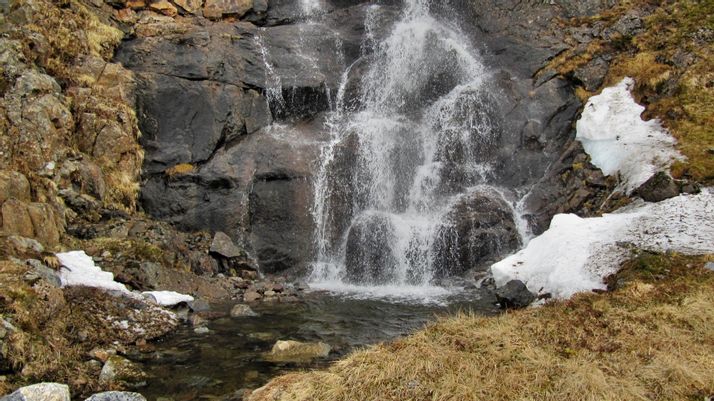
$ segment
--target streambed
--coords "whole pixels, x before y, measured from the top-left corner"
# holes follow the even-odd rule
[[[152,376],[146,387],[138,390],[151,401],[164,397],[177,401],[205,399],[219,399],[240,389],[260,387],[277,375],[291,371],[326,367],[331,362],[358,348],[393,339],[414,332],[438,317],[462,311],[472,311],[479,314],[491,315],[499,313],[491,294],[474,289],[460,292],[427,302],[418,299],[358,298],[353,296],[316,292],[310,293],[300,304],[260,304],[253,308],[260,316],[236,318],[226,317],[208,322],[209,334],[196,334],[190,326],[181,327],[176,333],[158,342],[151,352],[136,355],[133,359],[143,362],[146,371]],[[328,358],[304,364],[268,362],[262,355],[270,351],[276,340],[323,341],[333,346]],[[233,304],[226,304],[213,308],[218,311],[228,311]]]

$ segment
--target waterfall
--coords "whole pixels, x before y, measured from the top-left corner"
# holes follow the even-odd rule
[[[322,149],[319,169],[315,179],[314,206],[316,258],[310,279],[316,286],[328,288],[343,285],[371,288],[380,287],[387,293],[398,291],[410,292],[431,289],[437,270],[435,261],[440,256],[437,241],[449,223],[447,217],[455,204],[473,189],[484,185],[492,167],[487,156],[499,137],[493,99],[488,86],[489,74],[476,51],[462,33],[437,21],[429,12],[429,2],[425,0],[408,0],[402,15],[386,38],[377,43],[371,33],[371,13],[367,12],[362,57],[370,64],[360,83],[357,106],[348,107],[344,98],[351,67],[345,72],[336,101],[337,108],[330,118],[331,141]]]

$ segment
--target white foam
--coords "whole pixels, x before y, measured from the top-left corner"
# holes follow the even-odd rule
[[[594,96],[589,99],[576,126],[577,132],[576,138],[581,141],[585,150],[591,157],[592,163],[598,167],[607,175],[620,175],[622,189],[628,194],[646,181],[659,170],[667,170],[673,161],[682,157],[674,148],[675,141],[657,120],[644,121],[641,117],[644,107],[636,103],[630,92],[634,82],[632,78],[625,78],[616,86],[604,89],[600,95]]]
[[[325,280],[310,283],[310,288],[313,290],[327,291],[333,294],[355,299],[383,299],[392,302],[398,302],[428,304],[447,304],[447,297],[460,291],[460,288],[449,288],[426,285],[406,285],[402,284],[374,286],[349,284],[338,280]]]
[[[617,271],[622,261],[629,255],[624,243],[631,244],[638,248],[656,251],[674,251],[687,254],[701,254],[714,252],[714,197],[710,188],[697,195],[683,195],[658,203],[638,203],[602,217],[583,218],[570,214],[561,214],[554,217],[548,230],[530,241],[525,249],[491,266],[494,278],[499,286],[513,279],[523,280],[531,291],[539,293],[549,293],[556,298],[567,298],[578,292],[605,288],[603,278]]]

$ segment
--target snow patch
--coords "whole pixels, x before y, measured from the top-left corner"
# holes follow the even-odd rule
[[[194,297],[176,292],[170,291],[146,291],[141,294],[151,299],[159,305],[164,306],[171,306],[176,305],[182,302],[190,302],[194,301]]]
[[[689,254],[714,253],[714,190],[710,188],[697,195],[682,195],[657,203],[637,203],[601,217],[583,218],[570,214],[559,214],[554,217],[548,230],[530,241],[526,248],[491,266],[491,271],[497,285],[501,286],[513,278],[525,282],[531,292],[549,293],[556,298],[567,298],[578,292],[605,288],[603,278],[617,271],[621,263],[628,255],[627,247],[621,246],[626,243],[644,249],[655,251],[673,251]]]
[[[60,277],[62,287],[75,286],[82,286],[106,289],[112,291],[118,291],[127,294],[131,294],[124,284],[116,282],[112,273],[104,271],[94,263],[93,259],[83,251],[70,251],[72,252],[57,253],[56,256],[61,264]]]
[[[640,117],[645,108],[636,103],[630,92],[634,84],[634,79],[626,77],[616,86],[604,89],[600,95],[594,96],[589,99],[576,126],[577,133],[576,138],[582,143],[585,150],[591,157],[593,164],[599,168],[607,175],[619,174],[622,181],[621,188],[628,194],[641,185],[659,170],[667,170],[674,160],[683,158],[674,148],[675,141],[657,120],[644,121]]]

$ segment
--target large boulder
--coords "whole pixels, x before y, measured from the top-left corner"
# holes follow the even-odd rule
[[[68,386],[63,384],[55,383],[40,383],[20,388],[11,394],[0,398],[0,401],[69,401],[71,399]]]
[[[500,195],[494,191],[479,191],[463,196],[447,215],[434,246],[435,262],[435,278],[460,275],[469,270],[480,271],[485,271],[491,263],[515,251],[520,244],[520,237],[515,223],[512,209]]]

